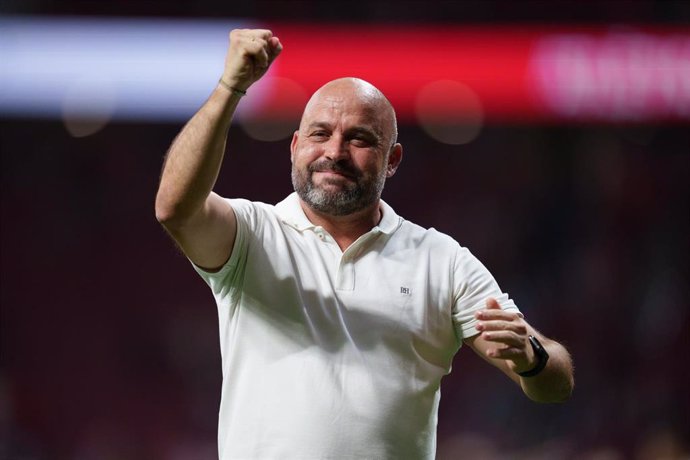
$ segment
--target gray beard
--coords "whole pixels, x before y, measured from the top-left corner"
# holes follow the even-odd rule
[[[340,190],[328,191],[315,185],[312,179],[313,172],[311,165],[304,175],[293,166],[291,175],[293,186],[298,195],[308,206],[316,211],[333,216],[345,216],[364,209],[373,204],[380,198],[385,182],[385,168],[378,177],[368,178],[359,176],[354,184],[348,184]]]

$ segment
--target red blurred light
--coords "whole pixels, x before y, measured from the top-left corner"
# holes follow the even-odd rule
[[[610,28],[492,27],[340,25],[321,26],[293,24],[270,25],[284,46],[284,52],[276,62],[273,75],[295,80],[310,93],[329,80],[345,76],[355,76],[370,81],[386,94],[403,120],[414,120],[416,102],[420,89],[437,80],[452,80],[467,86],[479,98],[487,122],[528,122],[561,120],[592,121],[690,121],[690,46],[690,35],[687,31],[645,28],[621,32]],[[572,47],[587,42],[589,51],[578,55],[579,61],[570,63]],[[594,77],[586,78],[571,74],[568,69],[579,70],[595,69]],[[286,105],[279,93],[268,101],[269,107]],[[665,80],[667,85],[660,89],[654,84]],[[665,51],[666,58],[649,58]],[[646,74],[642,75],[640,66],[646,66]]]

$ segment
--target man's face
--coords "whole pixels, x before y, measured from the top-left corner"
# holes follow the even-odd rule
[[[375,203],[380,197],[386,178],[392,176],[399,161],[397,153],[389,155],[394,134],[388,114],[380,101],[359,93],[349,84],[323,88],[308,104],[298,131],[294,134],[291,148],[293,186],[300,197],[309,207],[324,214],[343,216],[362,210]]]

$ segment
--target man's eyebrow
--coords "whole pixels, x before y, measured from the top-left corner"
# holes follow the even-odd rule
[[[331,125],[329,123],[325,122],[311,122],[307,127],[308,130],[315,129],[313,128],[318,128],[330,130],[331,129]]]
[[[383,134],[372,128],[367,126],[354,126],[347,129],[344,134],[351,136],[359,134],[365,136],[374,138],[379,142],[383,136]],[[310,131],[314,129],[324,129],[330,131],[332,130],[332,126],[330,123],[321,121],[314,121],[309,124],[306,129]]]
[[[376,138],[377,140],[382,137],[380,133],[373,129],[368,127],[362,126],[355,126],[346,130],[346,134],[350,135],[357,134],[362,134],[367,136]]]

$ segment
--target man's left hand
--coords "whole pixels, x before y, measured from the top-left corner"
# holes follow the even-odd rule
[[[536,357],[528,339],[530,328],[528,324],[520,313],[504,311],[493,297],[486,300],[486,309],[474,313],[478,321],[476,328],[480,332],[483,339],[494,345],[486,350],[486,357],[494,359],[505,360],[512,371],[518,373],[528,371],[536,365]]]

